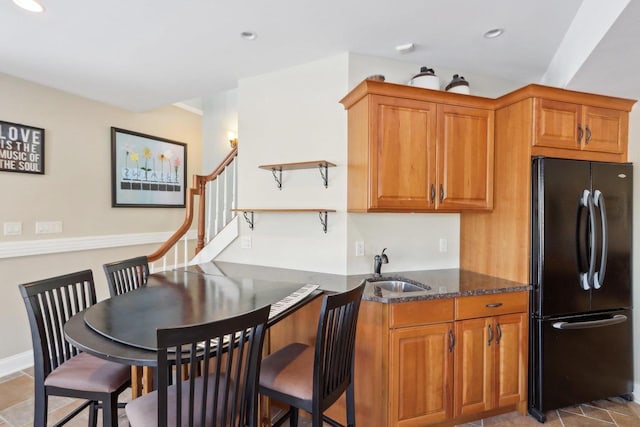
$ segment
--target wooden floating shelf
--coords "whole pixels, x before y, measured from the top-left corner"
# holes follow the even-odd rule
[[[279,189],[282,189],[282,170],[291,170],[310,169],[319,168],[322,179],[326,189],[328,186],[328,168],[337,166],[335,164],[324,160],[318,160],[316,161],[312,161],[288,163],[284,163],[264,165],[258,165],[259,168],[271,171],[277,184]]]
[[[326,234],[327,230],[327,224],[328,212],[337,212],[333,209],[314,208],[302,209],[288,209],[252,208],[235,208],[231,211],[239,212],[243,212],[244,218],[249,225],[249,229],[253,230],[254,226],[254,212],[289,213],[318,213],[323,230]]]

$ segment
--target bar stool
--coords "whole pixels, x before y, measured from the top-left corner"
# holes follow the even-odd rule
[[[300,343],[293,343],[264,358],[262,364],[259,383],[259,392],[264,395],[290,405],[290,410],[273,424],[278,427],[289,417],[291,426],[297,426],[299,408],[311,413],[313,427],[321,427],[323,420],[333,425],[340,424],[322,414],[330,406],[346,391],[347,409],[347,422],[349,426],[355,426],[355,408],[353,374],[357,318],[365,282],[347,292],[324,296],[318,326],[315,347]]]

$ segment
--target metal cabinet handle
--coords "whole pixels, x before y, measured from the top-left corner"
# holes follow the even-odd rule
[[[495,308],[499,307],[503,305],[503,303],[490,303],[485,305],[486,308]]]
[[[588,125],[586,127],[586,135],[585,144],[588,144],[590,141],[592,134],[592,133]]]
[[[449,344],[448,351],[450,354],[453,350],[455,343],[455,337],[451,329],[450,328],[448,332],[449,336]]]
[[[494,336],[493,330],[490,324],[486,327],[488,328],[489,337],[488,342],[488,346],[490,346]]]
[[[434,204],[436,195],[435,185],[433,184],[431,184],[430,189],[430,203],[433,204]]]
[[[497,335],[496,344],[497,345],[499,344],[502,337],[502,332],[501,327],[499,323],[497,323],[496,326]]]
[[[443,203],[444,198],[445,194],[444,191],[443,184],[440,184],[440,203]]]
[[[579,144],[581,141],[583,137],[584,133],[583,129],[581,125],[582,124],[578,124],[578,138],[577,143]]]

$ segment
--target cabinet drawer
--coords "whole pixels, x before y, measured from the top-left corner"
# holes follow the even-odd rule
[[[511,292],[477,296],[461,297],[456,299],[456,305],[455,309],[456,319],[466,319],[511,313],[522,312],[526,312],[528,308],[529,292]]]
[[[448,299],[442,299],[389,304],[389,327],[391,328],[415,325],[452,321],[454,317],[454,303],[452,298]]]

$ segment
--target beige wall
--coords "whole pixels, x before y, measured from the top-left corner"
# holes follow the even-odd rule
[[[144,113],[134,113],[0,74],[0,120],[45,128],[45,175],[0,172],[0,182],[3,196],[0,205],[0,225],[5,222],[22,222],[23,232],[21,236],[0,236],[0,244],[5,250],[26,240],[45,239],[90,238],[94,236],[125,235],[175,231],[184,219],[184,208],[111,208],[110,127],[113,126],[188,143],[188,183],[192,174],[200,173],[202,137],[200,116],[172,106]],[[30,338],[24,305],[19,295],[17,284],[87,268],[93,269],[100,299],[108,295],[101,267],[103,263],[151,252],[158,248],[154,245],[121,247],[36,256],[0,258],[0,359],[30,350]],[[35,221],[63,221],[63,234],[35,235]]]

